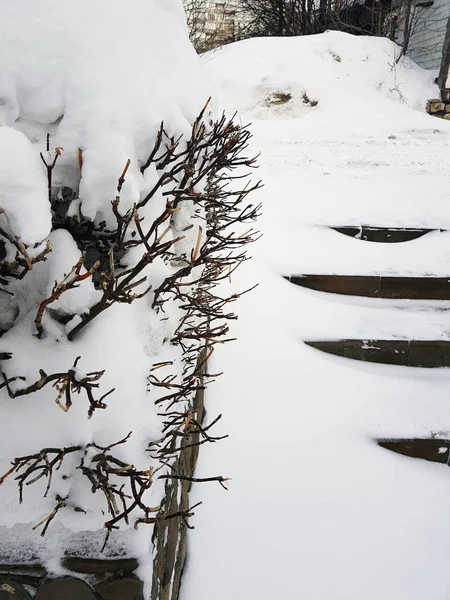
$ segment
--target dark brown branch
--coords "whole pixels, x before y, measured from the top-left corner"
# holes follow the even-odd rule
[[[0,389],[6,387],[8,394],[10,398],[15,398],[37,392],[50,383],[57,389],[58,393],[55,401],[66,413],[72,404],[71,393],[80,393],[83,389],[88,399],[89,403],[88,418],[90,418],[96,409],[104,409],[108,406],[102,401],[115,390],[114,388],[110,390],[97,401],[94,397],[93,390],[99,387],[98,381],[103,375],[105,371],[98,371],[90,373],[80,379],[77,379],[76,368],[80,357],[77,357],[71,369],[63,373],[56,373],[49,375],[42,369],[39,372],[40,378],[30,385],[13,391],[9,384],[17,380],[25,380],[19,376],[8,380],[6,376],[2,371],[3,384],[0,384]],[[65,397],[65,406],[60,402],[63,396]]]

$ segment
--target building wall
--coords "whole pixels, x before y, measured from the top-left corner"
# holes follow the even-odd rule
[[[448,19],[450,15],[450,0],[434,0],[432,7],[421,7],[417,8],[417,19],[414,25],[410,41],[408,55],[418,64],[423,67],[430,69],[439,69],[442,56],[443,44],[445,36]]]

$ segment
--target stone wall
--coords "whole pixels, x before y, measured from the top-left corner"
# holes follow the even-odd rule
[[[433,99],[428,101],[427,106],[427,111],[430,115],[447,120],[450,120],[450,102],[445,102],[438,99]]]
[[[44,567],[38,564],[30,565],[0,565],[0,600],[29,600],[33,598],[37,600],[144,600],[142,582],[132,573],[138,566],[136,559],[100,560],[69,557],[63,560],[63,567],[71,572],[72,576],[49,578]]]

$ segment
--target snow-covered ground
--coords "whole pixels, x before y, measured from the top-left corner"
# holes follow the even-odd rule
[[[205,63],[220,92],[221,104],[229,111],[238,109],[243,122],[252,121],[255,149],[262,149],[258,174],[266,183],[258,198],[265,204],[260,226],[265,236],[251,249],[254,257],[237,272],[233,286],[242,290],[257,282],[260,287],[240,300],[238,322],[231,331],[239,340],[215,353],[210,370],[226,372],[207,393],[210,416],[223,412],[222,428],[231,437],[200,452],[198,476],[221,474],[232,478],[228,493],[211,483],[195,487],[192,502],[203,499],[192,533],[182,600],[412,600],[447,600],[450,596],[450,473],[447,467],[390,453],[373,443],[378,436],[450,435],[450,373],[446,370],[429,370],[361,363],[322,354],[302,344],[306,339],[381,338],[450,338],[450,302],[379,301],[320,294],[289,284],[280,276],[305,273],[450,274],[450,232],[434,233],[408,243],[387,245],[356,241],[323,226],[359,224],[450,228],[450,124],[424,114],[425,100],[439,93],[433,82],[435,74],[418,69],[410,61],[393,66],[398,49],[386,40],[355,38],[337,32],[311,38],[254,40],[236,43],[205,56]],[[279,91],[293,97],[283,105],[269,103]],[[314,108],[302,102],[304,92],[319,103]]]

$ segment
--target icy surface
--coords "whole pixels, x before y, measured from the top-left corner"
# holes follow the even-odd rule
[[[408,61],[391,70],[398,48],[384,40],[330,33],[311,38],[250,40],[228,46],[205,56],[207,68],[220,89],[222,104],[231,111],[237,108],[243,122],[253,121],[254,147],[262,151],[259,176],[266,182],[258,197],[265,204],[260,226],[265,236],[251,249],[254,258],[236,273],[234,288],[239,291],[259,282],[259,288],[239,301],[239,321],[231,330],[239,339],[213,356],[211,370],[225,373],[208,393],[208,406],[224,414],[221,429],[231,437],[201,453],[198,477],[220,474],[231,477],[229,492],[203,485],[194,488],[192,502],[203,500],[191,537],[183,600],[273,599],[298,600],[445,600],[449,597],[450,521],[448,517],[450,486],[448,467],[397,455],[377,447],[372,438],[450,434],[449,370],[417,369],[362,363],[323,354],[304,345],[302,340],[362,337],[450,339],[450,303],[369,300],[322,294],[291,285],[280,276],[305,273],[449,275],[449,232],[437,232],[404,244],[380,244],[357,241],[328,229],[324,225],[367,225],[448,228],[450,224],[450,124],[424,114],[425,100],[439,93],[431,83],[436,73],[423,71]],[[274,92],[291,92],[291,104],[267,106],[266,98]],[[304,91],[319,103],[314,109],[299,100]],[[401,93],[389,91],[395,78]]]

